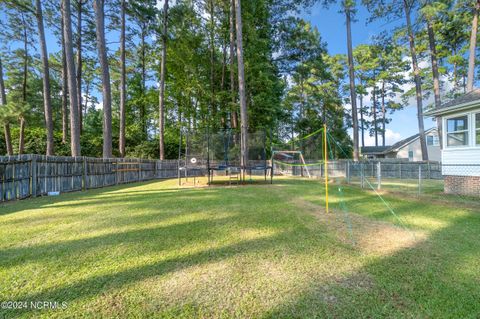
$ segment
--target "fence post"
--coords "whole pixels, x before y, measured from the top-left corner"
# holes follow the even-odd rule
[[[82,190],[84,190],[84,192],[87,188],[87,163],[86,158],[87,157],[83,156],[82,163],[83,168],[82,181]]]
[[[377,165],[377,189],[380,190],[381,190],[381,178],[382,174],[381,169],[381,162],[378,162]]]
[[[419,197],[421,193],[422,183],[422,171],[421,164],[419,164],[418,179],[419,177],[418,184],[418,195]]]
[[[115,170],[115,185],[118,185],[118,178],[119,180],[118,176],[119,172],[118,171],[118,158],[116,161],[111,164],[114,164]]]
[[[31,165],[32,173],[31,171],[32,181],[32,194],[31,192],[32,197],[37,197],[37,165],[36,156],[34,155],[32,155],[31,161]]]
[[[402,162],[399,162],[399,179],[402,179]]]
[[[360,164],[361,176],[361,187],[363,190],[364,186],[364,163],[362,163]]]
[[[350,161],[347,160],[346,173],[347,180],[347,184],[350,184]]]

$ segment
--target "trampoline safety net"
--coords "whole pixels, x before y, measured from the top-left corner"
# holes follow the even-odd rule
[[[266,133],[264,130],[253,132],[249,132],[247,136],[247,160],[244,167],[241,167],[241,137],[240,132],[232,129],[227,129],[214,132],[210,132],[207,130],[190,130],[183,133],[179,151],[179,179],[182,177],[209,175],[214,171],[224,171],[237,172],[244,169],[250,174],[257,170],[267,171],[271,168],[268,164],[266,146]]]

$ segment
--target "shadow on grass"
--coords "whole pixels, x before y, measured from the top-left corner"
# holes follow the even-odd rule
[[[151,199],[156,200],[160,200],[169,194],[176,197],[180,200],[189,197],[205,197],[206,195],[203,191],[213,194],[217,191],[227,192],[237,192],[241,187],[226,187],[229,185],[218,185],[211,187],[160,187],[165,183],[171,183],[172,179],[162,181],[149,181],[130,184],[125,184],[95,189],[79,192],[64,193],[57,197],[40,197],[14,201],[10,202],[0,203],[0,216],[18,213],[27,210],[38,210],[52,207],[57,208],[62,207],[69,208],[109,203],[109,200],[117,200],[121,203],[131,200],[136,200],[130,194],[138,194],[139,197],[149,195],[158,195],[159,197]],[[149,189],[136,189],[152,184],[158,184],[159,188],[155,190]],[[271,184],[253,184],[239,185],[246,186],[262,185],[267,187]],[[79,203],[72,203],[72,201],[79,201]]]
[[[135,267],[109,274],[98,275],[83,279],[61,287],[50,289],[37,293],[25,295],[20,297],[21,300],[60,300],[69,303],[79,299],[91,297],[132,283],[178,271],[187,268],[228,259],[238,255],[260,252],[267,252],[273,249],[278,249],[279,245],[285,248],[288,247],[292,234],[294,237],[298,230],[293,230],[289,231],[285,231],[259,238],[247,240],[217,248],[204,250],[199,252],[167,259],[148,264]],[[16,317],[31,311],[31,309],[26,309],[21,311],[4,312],[10,317]],[[290,253],[298,253],[301,251],[293,249]],[[286,250],[282,250],[284,254]]]
[[[340,280],[320,280],[314,277],[300,295],[292,295],[288,301],[267,312],[264,318],[344,317],[348,318],[367,317],[375,318],[382,317],[477,317],[480,313],[480,295],[478,233],[480,226],[480,215],[473,212],[466,212],[453,218],[447,219],[444,227],[432,232],[428,238],[412,247],[382,257],[368,258],[362,268]],[[340,247],[338,242],[328,237],[321,238],[321,245],[305,247],[291,240],[301,241],[304,228],[288,226],[288,222],[275,226],[270,220],[274,218],[282,218],[282,214],[268,214],[261,218],[254,218],[245,199],[248,193],[241,188],[229,195],[230,189],[214,189],[205,190],[177,196],[168,192],[129,193],[112,197],[116,202],[129,195],[141,210],[151,208],[157,198],[162,207],[150,217],[131,216],[119,221],[122,225],[137,224],[141,221],[147,222],[157,222],[166,216],[179,205],[188,205],[194,202],[203,205],[198,211],[220,208],[231,214],[224,217],[209,218],[163,226],[146,228],[88,238],[28,247],[7,249],[0,252],[0,256],[7,256],[6,262],[0,261],[3,268],[17,264],[21,261],[39,261],[46,257],[68,259],[80,254],[97,249],[113,247],[123,243],[140,244],[144,249],[141,253],[151,253],[177,249],[195,242],[204,242],[224,236],[231,228],[225,226],[235,224],[239,229],[272,227],[276,230],[268,236],[229,244],[221,247],[176,256],[107,274],[96,275],[61,286],[15,297],[24,300],[60,300],[70,302],[90,297],[140,281],[191,267],[228,259],[240,255],[281,249],[283,254],[292,254],[317,249],[322,245],[333,252]],[[322,189],[309,181],[280,180],[275,185],[286,191],[273,192],[279,205],[274,210],[285,203],[286,196],[316,196]],[[395,199],[394,203],[403,212],[416,213],[419,201],[412,202],[402,199]],[[350,207],[355,203],[367,204],[373,195],[358,194],[358,190],[353,190],[351,196],[360,196],[349,201]],[[256,189],[254,200],[257,205],[262,199],[262,189]],[[8,317],[23,316],[26,312],[4,312]],[[384,219],[385,212],[377,211],[371,216]],[[242,204],[241,208],[230,206],[231,201]],[[421,212],[425,216],[430,216],[436,212]],[[210,196],[204,202],[201,196]],[[103,200],[95,199],[97,205]]]
[[[53,258],[58,259],[64,258],[69,264],[71,259],[83,254],[93,249],[100,248],[108,249],[118,244],[127,245],[133,243],[145,243],[145,249],[141,253],[148,253],[152,250],[157,252],[172,249],[179,248],[193,241],[198,242],[202,242],[212,237],[213,233],[210,227],[226,225],[234,221],[236,217],[232,216],[209,220],[205,219],[182,223],[155,227],[145,227],[140,229],[110,233],[109,234],[50,243],[46,244],[39,244],[23,247],[17,247],[0,250],[1,259],[0,264],[1,268],[14,267],[20,263],[31,262],[37,262],[44,259],[49,259]],[[181,234],[188,234],[193,231],[195,232],[195,236],[181,236]],[[221,235],[217,229],[215,235]],[[148,240],[155,245],[149,245]]]
[[[403,318],[407,317],[420,318],[475,318],[480,316],[480,251],[478,247],[480,223],[479,210],[472,207],[459,207],[453,200],[449,203],[407,198],[403,196],[398,197],[393,194],[386,194],[386,199],[400,216],[415,219],[415,217],[426,218],[441,222],[441,226],[427,228],[430,232],[428,237],[412,247],[402,249],[382,257],[369,258],[365,266],[338,283],[337,282],[318,284],[322,281],[312,281],[302,294],[294,297],[265,314],[263,318],[361,318]],[[355,211],[355,207],[362,208],[360,214],[381,220],[391,217],[385,206],[370,204],[378,199],[374,193],[363,191],[356,187],[346,187],[345,202],[351,213]],[[299,182],[300,188],[296,190],[294,195],[314,198],[311,202],[321,206],[325,203],[320,197],[316,198],[323,190],[310,181]],[[293,186],[296,182],[286,181]],[[413,228],[422,229],[418,224]]]
[[[472,215],[457,219],[455,223],[435,233],[426,240],[419,243],[414,247],[401,250],[392,255],[373,259],[362,268],[337,283],[318,284],[314,281],[306,288],[302,294],[293,298],[265,314],[263,318],[477,318],[480,314],[480,284],[479,269],[480,251],[478,247],[478,229],[480,229],[480,216]]]
[[[0,250],[0,267],[11,267],[26,261],[31,262],[59,256],[67,258],[95,248],[113,246],[117,244],[140,243],[147,238],[160,243],[154,248],[170,249],[184,245],[192,241],[201,242],[213,236],[226,235],[218,232],[230,225],[237,227],[259,227],[270,228],[275,227],[266,219],[257,218],[252,221],[247,218],[251,213],[249,207],[241,204],[242,194],[228,189],[208,189],[196,191],[173,192],[168,189],[148,192],[123,190],[112,192],[98,192],[91,198],[84,198],[78,204],[71,203],[69,198],[63,205],[61,200],[53,204],[48,204],[48,208],[57,209],[69,208],[77,212],[71,213],[62,210],[33,217],[42,220],[37,223],[51,224],[57,221],[65,223],[78,223],[78,219],[82,218],[84,222],[71,232],[70,237],[80,239],[65,240],[27,246],[16,247]],[[21,225],[32,220],[32,216],[27,216],[5,221],[5,225]],[[95,234],[99,231],[107,231],[107,234],[88,236],[89,233]],[[195,220],[184,222],[180,220],[185,218]],[[140,228],[129,231],[129,227]],[[256,203],[267,210],[268,204],[264,207]],[[83,207],[91,209],[83,211]],[[246,213],[247,219],[241,215]],[[103,210],[103,205],[109,209]],[[98,198],[100,193],[103,198]],[[180,218],[179,222],[174,220]]]

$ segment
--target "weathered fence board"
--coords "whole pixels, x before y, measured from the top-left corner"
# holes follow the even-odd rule
[[[33,155],[12,156],[0,157],[0,202],[31,197],[46,195],[50,192],[70,192],[88,189],[105,187],[114,185],[155,179],[176,178],[178,174],[178,160],[153,160],[122,158],[103,159],[84,157],[69,157]]]

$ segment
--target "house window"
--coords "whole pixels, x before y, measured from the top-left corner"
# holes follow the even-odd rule
[[[439,139],[437,135],[428,135],[427,138],[427,145],[430,146],[438,146],[439,144]]]
[[[447,119],[447,146],[451,147],[468,145],[469,134],[468,129],[468,116],[466,115]]]
[[[408,154],[410,162],[411,161],[413,161],[414,153],[413,151],[409,151]]]
[[[476,145],[480,145],[480,113],[478,113],[475,115],[476,119],[475,121],[476,125],[475,127],[476,129]]]

